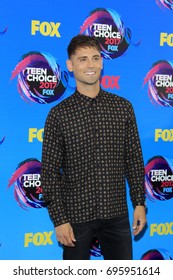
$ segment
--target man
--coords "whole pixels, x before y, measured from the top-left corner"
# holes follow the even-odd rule
[[[42,157],[42,169],[41,176],[44,198],[47,203],[50,217],[55,227],[57,239],[63,246],[63,260],[87,260],[90,256],[90,246],[95,235],[98,239],[104,259],[111,260],[132,259],[132,240],[127,207],[125,182],[126,177],[129,183],[131,199],[134,207],[133,230],[134,235],[140,234],[146,222],[144,186],[144,167],[141,149],[135,117],[131,103],[125,99],[114,94],[106,92],[100,88],[100,76],[103,65],[99,43],[93,36],[77,35],[71,41],[68,47],[67,69],[73,73],[76,81],[76,91],[72,95],[50,110],[45,124]]]

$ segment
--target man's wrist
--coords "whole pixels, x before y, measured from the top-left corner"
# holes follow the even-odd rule
[[[143,202],[139,202],[135,204],[135,208],[137,206],[142,206],[146,207],[146,202],[145,201]]]

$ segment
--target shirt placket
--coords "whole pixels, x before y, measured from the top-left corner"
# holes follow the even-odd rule
[[[96,99],[92,99],[91,106],[92,110],[93,123],[92,121],[93,131],[94,142],[93,149],[93,159],[94,163],[95,181],[95,188],[97,204],[97,212],[98,216],[100,216],[100,212],[102,212],[102,197],[103,193],[102,180],[102,173],[101,171],[102,167],[100,154],[101,142],[100,144],[99,125],[99,116],[100,118],[99,109],[99,101],[96,97]]]

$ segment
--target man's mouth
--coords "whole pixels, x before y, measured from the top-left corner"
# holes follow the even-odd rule
[[[87,75],[93,75],[97,72],[93,71],[88,71],[84,73]]]

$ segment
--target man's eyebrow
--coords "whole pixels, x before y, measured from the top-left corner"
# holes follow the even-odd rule
[[[84,55],[83,56],[79,56],[78,59],[85,58],[89,57]],[[93,57],[102,57],[100,55],[96,54],[97,55],[93,55]]]
[[[102,57],[98,54],[97,54],[92,57]]]
[[[83,55],[85,56],[79,56],[78,59],[85,58],[87,58],[87,56]]]

